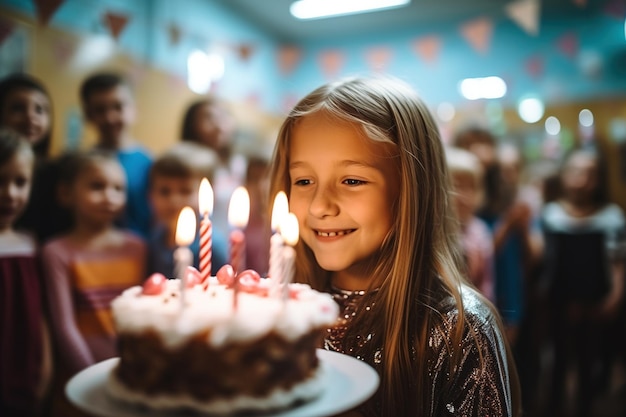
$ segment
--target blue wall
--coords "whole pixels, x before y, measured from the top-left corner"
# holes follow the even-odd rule
[[[466,102],[457,91],[457,81],[467,77],[498,75],[508,83],[508,93],[500,102],[505,105],[513,105],[524,95],[535,92],[549,103],[588,99],[626,94],[626,69],[623,59],[620,67],[612,62],[616,56],[626,54],[626,41],[624,37],[624,20],[601,12],[583,17],[567,17],[557,20],[541,20],[539,36],[529,35],[509,19],[498,17],[493,20],[493,34],[488,53],[482,54],[474,50],[459,32],[463,21],[390,33],[385,36],[363,36],[356,39],[338,39],[301,45],[302,59],[290,75],[280,75],[276,57],[281,45],[267,33],[229,10],[222,1],[192,0],[66,0],[52,17],[49,25],[80,33],[109,33],[102,20],[103,13],[111,11],[127,14],[131,19],[118,41],[119,46],[136,57],[154,66],[184,77],[186,73],[186,58],[195,47],[221,52],[226,60],[226,74],[216,87],[217,94],[236,101],[255,97],[263,108],[275,112],[285,111],[287,100],[300,97],[327,80],[319,64],[319,55],[329,49],[338,51],[345,56],[345,63],[336,77],[371,72],[364,56],[371,47],[385,47],[392,55],[386,71],[407,80],[417,88],[431,105],[444,101],[462,104]],[[426,63],[413,51],[412,42],[421,37],[436,35],[442,43],[437,63]],[[34,17],[35,11],[32,0],[0,0],[0,6]],[[574,36],[578,44],[577,54],[569,56],[558,47],[559,39],[569,34]],[[531,57],[538,57],[544,64],[543,76],[532,76],[525,66]],[[181,28],[181,38],[179,44],[171,45],[167,29],[172,22]],[[237,53],[237,45],[251,45],[253,52],[247,61]],[[588,69],[597,63],[601,71],[592,72]]]

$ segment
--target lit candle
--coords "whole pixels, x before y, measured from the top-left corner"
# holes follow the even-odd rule
[[[186,282],[187,267],[192,265],[193,261],[193,254],[189,246],[195,240],[196,226],[196,216],[194,210],[188,206],[181,210],[178,218],[176,230],[175,240],[178,247],[174,252],[174,267],[175,277],[180,279],[181,285],[181,306],[184,306],[184,301]]]
[[[199,188],[199,205],[200,213],[202,218],[200,224],[200,240],[199,263],[199,268],[202,282],[207,282],[211,274],[212,258],[212,224],[210,217],[212,214],[214,202],[214,196],[212,188],[207,178],[203,178]]]
[[[228,220],[230,225],[233,229],[230,235],[230,263],[235,271],[235,275],[245,269],[245,236],[243,230],[247,225],[249,217],[250,207],[250,200],[248,192],[245,188],[240,186],[234,191],[229,204],[228,215]]]
[[[269,277],[273,287],[279,284],[281,279],[280,274],[283,254],[282,252],[284,241],[280,233],[279,226],[280,222],[285,219],[289,211],[288,208],[288,202],[286,194],[282,191],[279,191],[275,197],[272,212],[271,223],[272,235],[270,239],[269,266]]]
[[[295,246],[299,239],[299,227],[297,217],[292,213],[288,213],[280,225],[281,234],[286,244],[283,249],[283,266],[281,279],[283,286],[283,296],[285,300],[288,298],[289,292],[288,285],[292,282],[295,268],[295,261],[296,255]]]

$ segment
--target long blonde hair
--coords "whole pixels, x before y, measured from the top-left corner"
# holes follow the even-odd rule
[[[448,201],[449,181],[443,147],[436,124],[426,106],[411,88],[399,80],[381,78],[354,78],[322,86],[301,100],[290,113],[280,129],[274,152],[271,173],[271,196],[281,190],[290,193],[289,162],[289,144],[294,124],[302,117],[320,111],[361,126],[365,135],[375,141],[395,144],[400,182],[398,198],[392,203],[395,221],[372,269],[371,289],[376,288],[370,314],[357,315],[347,331],[347,341],[364,329],[372,329],[376,339],[363,349],[383,346],[380,399],[384,415],[400,416],[413,414],[418,410],[428,410],[430,402],[430,385],[427,366],[429,330],[442,318],[436,307],[443,299],[453,296],[460,314],[451,337],[451,346],[459,346],[465,326],[460,287],[463,281],[457,265],[459,259],[456,250],[456,221]],[[296,278],[321,290],[328,290],[330,283],[330,274],[319,267],[310,249],[302,241],[297,248]],[[461,355],[457,348],[453,355]]]

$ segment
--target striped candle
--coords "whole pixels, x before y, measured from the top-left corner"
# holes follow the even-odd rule
[[[200,239],[199,262],[199,267],[202,283],[206,282],[211,275],[212,259],[212,223],[209,216],[212,214],[214,199],[213,191],[208,179],[203,178],[200,185],[199,192],[199,206],[202,219],[200,223]]]

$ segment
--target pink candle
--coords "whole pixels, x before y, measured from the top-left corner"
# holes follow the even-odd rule
[[[270,239],[269,277],[273,285],[271,286],[275,286],[279,284],[281,279],[280,274],[282,266],[282,250],[284,242],[279,229],[280,222],[288,215],[288,202],[286,194],[282,191],[281,191],[276,194],[272,210],[271,227],[273,233]]]
[[[296,255],[295,246],[299,239],[299,226],[297,217],[292,213],[288,213],[285,219],[281,222],[280,229],[285,242],[283,250],[283,265],[281,273],[281,283],[283,286],[283,299],[287,301],[289,294],[289,284],[293,281],[293,277],[295,270],[295,263]]]
[[[199,203],[200,213],[202,217],[200,224],[200,241],[199,264],[199,268],[202,282],[207,282],[211,274],[212,260],[212,223],[210,219],[213,210],[214,198],[212,187],[207,179],[203,178],[200,185],[199,192]]]
[[[181,297],[181,307],[184,307],[185,301],[186,281],[187,267],[191,265],[193,261],[193,255],[189,247],[195,238],[196,230],[196,217],[195,212],[191,207],[187,206],[181,210],[178,218],[176,230],[175,240],[178,247],[174,252],[174,261],[175,277],[180,279]]]
[[[230,262],[236,273],[243,271],[245,268],[245,236],[243,232],[248,223],[250,208],[250,199],[247,190],[243,187],[238,187],[233,193],[229,204],[228,215],[229,224],[233,229],[230,235]]]

